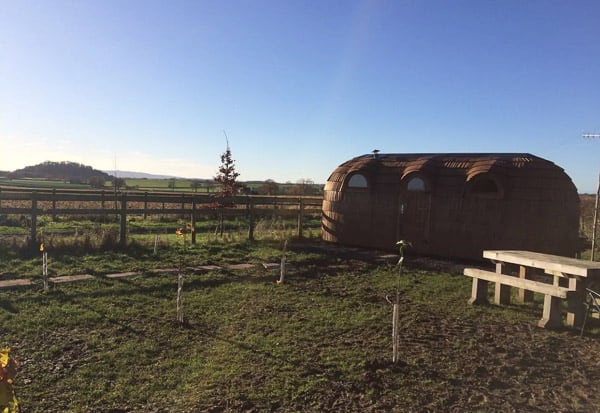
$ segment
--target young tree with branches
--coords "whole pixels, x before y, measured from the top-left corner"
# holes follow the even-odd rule
[[[221,198],[229,198],[237,194],[239,187],[239,183],[236,181],[239,174],[235,169],[235,162],[232,156],[228,141],[227,144],[226,151],[221,156],[221,164],[219,168],[218,173],[213,179],[221,186],[217,196]],[[224,202],[228,201],[223,200]]]
[[[221,236],[223,235],[223,215],[222,208],[226,207],[230,207],[234,205],[232,197],[237,194],[240,186],[237,180],[239,174],[235,168],[235,161],[232,156],[228,140],[226,135],[226,143],[227,141],[226,151],[220,156],[221,164],[214,179],[220,186],[219,191],[215,194],[219,199],[218,206],[221,210],[219,221],[218,229]]]

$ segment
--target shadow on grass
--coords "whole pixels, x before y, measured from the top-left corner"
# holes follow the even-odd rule
[[[0,299],[0,308],[8,312],[13,314],[17,314],[19,312],[18,311],[13,305],[10,301],[4,299]]]
[[[79,282],[95,282],[106,288],[80,290],[67,292],[61,288],[61,284],[54,284],[48,295],[29,295],[18,297],[16,301],[25,301],[34,303],[38,305],[45,303],[50,296],[66,302],[81,304],[75,297],[76,296],[82,299],[93,298],[130,296],[136,294],[142,295],[150,298],[165,299],[167,294],[172,293],[174,299],[177,289],[177,273],[165,274],[146,274],[140,273],[139,277],[143,278],[147,281],[154,281],[152,285],[144,285],[136,280],[129,278],[107,278],[103,276],[96,276],[92,279]],[[241,274],[236,271],[219,270],[205,274],[204,278],[200,275],[194,275],[192,280],[187,275],[184,284],[184,291],[192,291],[216,288],[229,284],[244,282],[250,283],[269,284],[273,283],[276,277],[272,274],[264,275],[247,275]],[[16,310],[12,304],[5,300],[0,300],[0,307],[8,311]]]
[[[187,328],[194,330],[200,335],[215,341],[228,344],[237,350],[251,354],[277,363],[286,368],[293,368],[297,377],[310,377],[319,376],[326,379],[331,383],[339,383],[345,381],[344,377],[349,373],[342,367],[341,363],[324,360],[320,361],[318,355],[305,353],[299,350],[288,356],[275,354],[267,349],[250,345],[242,341],[224,337],[214,332],[209,331],[202,325],[187,324]],[[432,382],[443,383],[451,381],[456,382],[457,380],[449,377],[434,367],[424,364],[411,364],[401,360],[396,363],[392,362],[391,357],[387,359],[370,357],[366,355],[358,373],[365,378],[363,391],[372,386],[373,382],[389,380],[389,376],[406,375]]]
[[[111,317],[95,308],[82,302],[82,301],[75,298],[59,290],[55,290],[53,294],[59,297],[62,301],[82,308],[88,311],[97,315],[102,319],[108,322],[113,325],[117,326],[120,330],[133,334],[139,337],[140,336],[144,335],[144,332],[140,330],[132,328],[131,326],[115,318]]]

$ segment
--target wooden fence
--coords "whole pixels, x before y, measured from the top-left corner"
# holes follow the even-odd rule
[[[29,190],[0,188],[0,215],[18,215],[30,217],[30,239],[34,242],[37,238],[37,217],[45,215],[54,217],[59,216],[102,216],[117,215],[120,219],[120,244],[125,245],[127,241],[127,215],[141,215],[144,219],[149,215],[177,215],[189,217],[192,227],[196,229],[196,220],[200,215],[209,212],[229,217],[244,216],[248,221],[248,238],[253,240],[256,218],[267,214],[281,216],[297,216],[297,237],[303,237],[304,215],[321,213],[322,198],[311,196],[261,196],[247,195],[228,198],[219,198],[209,194],[140,192],[128,191],[121,192],[74,190]],[[195,240],[195,229],[192,233],[192,244]]]

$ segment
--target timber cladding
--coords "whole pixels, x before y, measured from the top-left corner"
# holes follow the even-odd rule
[[[322,230],[324,240],[341,244],[395,250],[396,241],[403,239],[412,242],[412,253],[456,258],[481,259],[482,250],[497,249],[527,250],[573,257],[580,250],[579,233],[579,199],[576,187],[564,170],[548,160],[526,153],[422,154],[375,154],[356,157],[335,168],[324,188]]]

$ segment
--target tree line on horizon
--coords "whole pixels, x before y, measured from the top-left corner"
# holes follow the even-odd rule
[[[230,150],[227,156],[227,151],[223,153],[218,173],[213,179],[180,179],[172,178],[164,179],[167,183],[166,188],[174,191],[178,186],[177,181],[189,181],[189,186],[193,192],[199,192],[203,190],[210,192],[224,188],[223,183],[229,186],[225,191],[230,195],[236,193],[266,195],[320,195],[322,191],[321,185],[315,184],[312,180],[303,178],[298,180],[294,183],[290,182],[280,183],[273,180],[240,182],[236,181],[239,175],[235,170],[234,162]],[[29,166],[10,172],[1,172],[0,176],[5,176],[10,179],[41,179],[61,181],[72,184],[86,184],[93,188],[104,188],[108,184],[119,189],[124,188],[135,189],[127,186],[127,179],[114,176],[108,173],[80,163],[65,161],[59,162],[48,161],[35,165]]]
[[[38,178],[52,180],[59,180],[74,184],[88,184],[93,187],[99,187],[104,185],[108,181],[112,180],[113,176],[107,173],[79,163],[67,161],[57,162],[47,161],[39,164],[25,167],[8,173],[7,176],[10,179]]]

